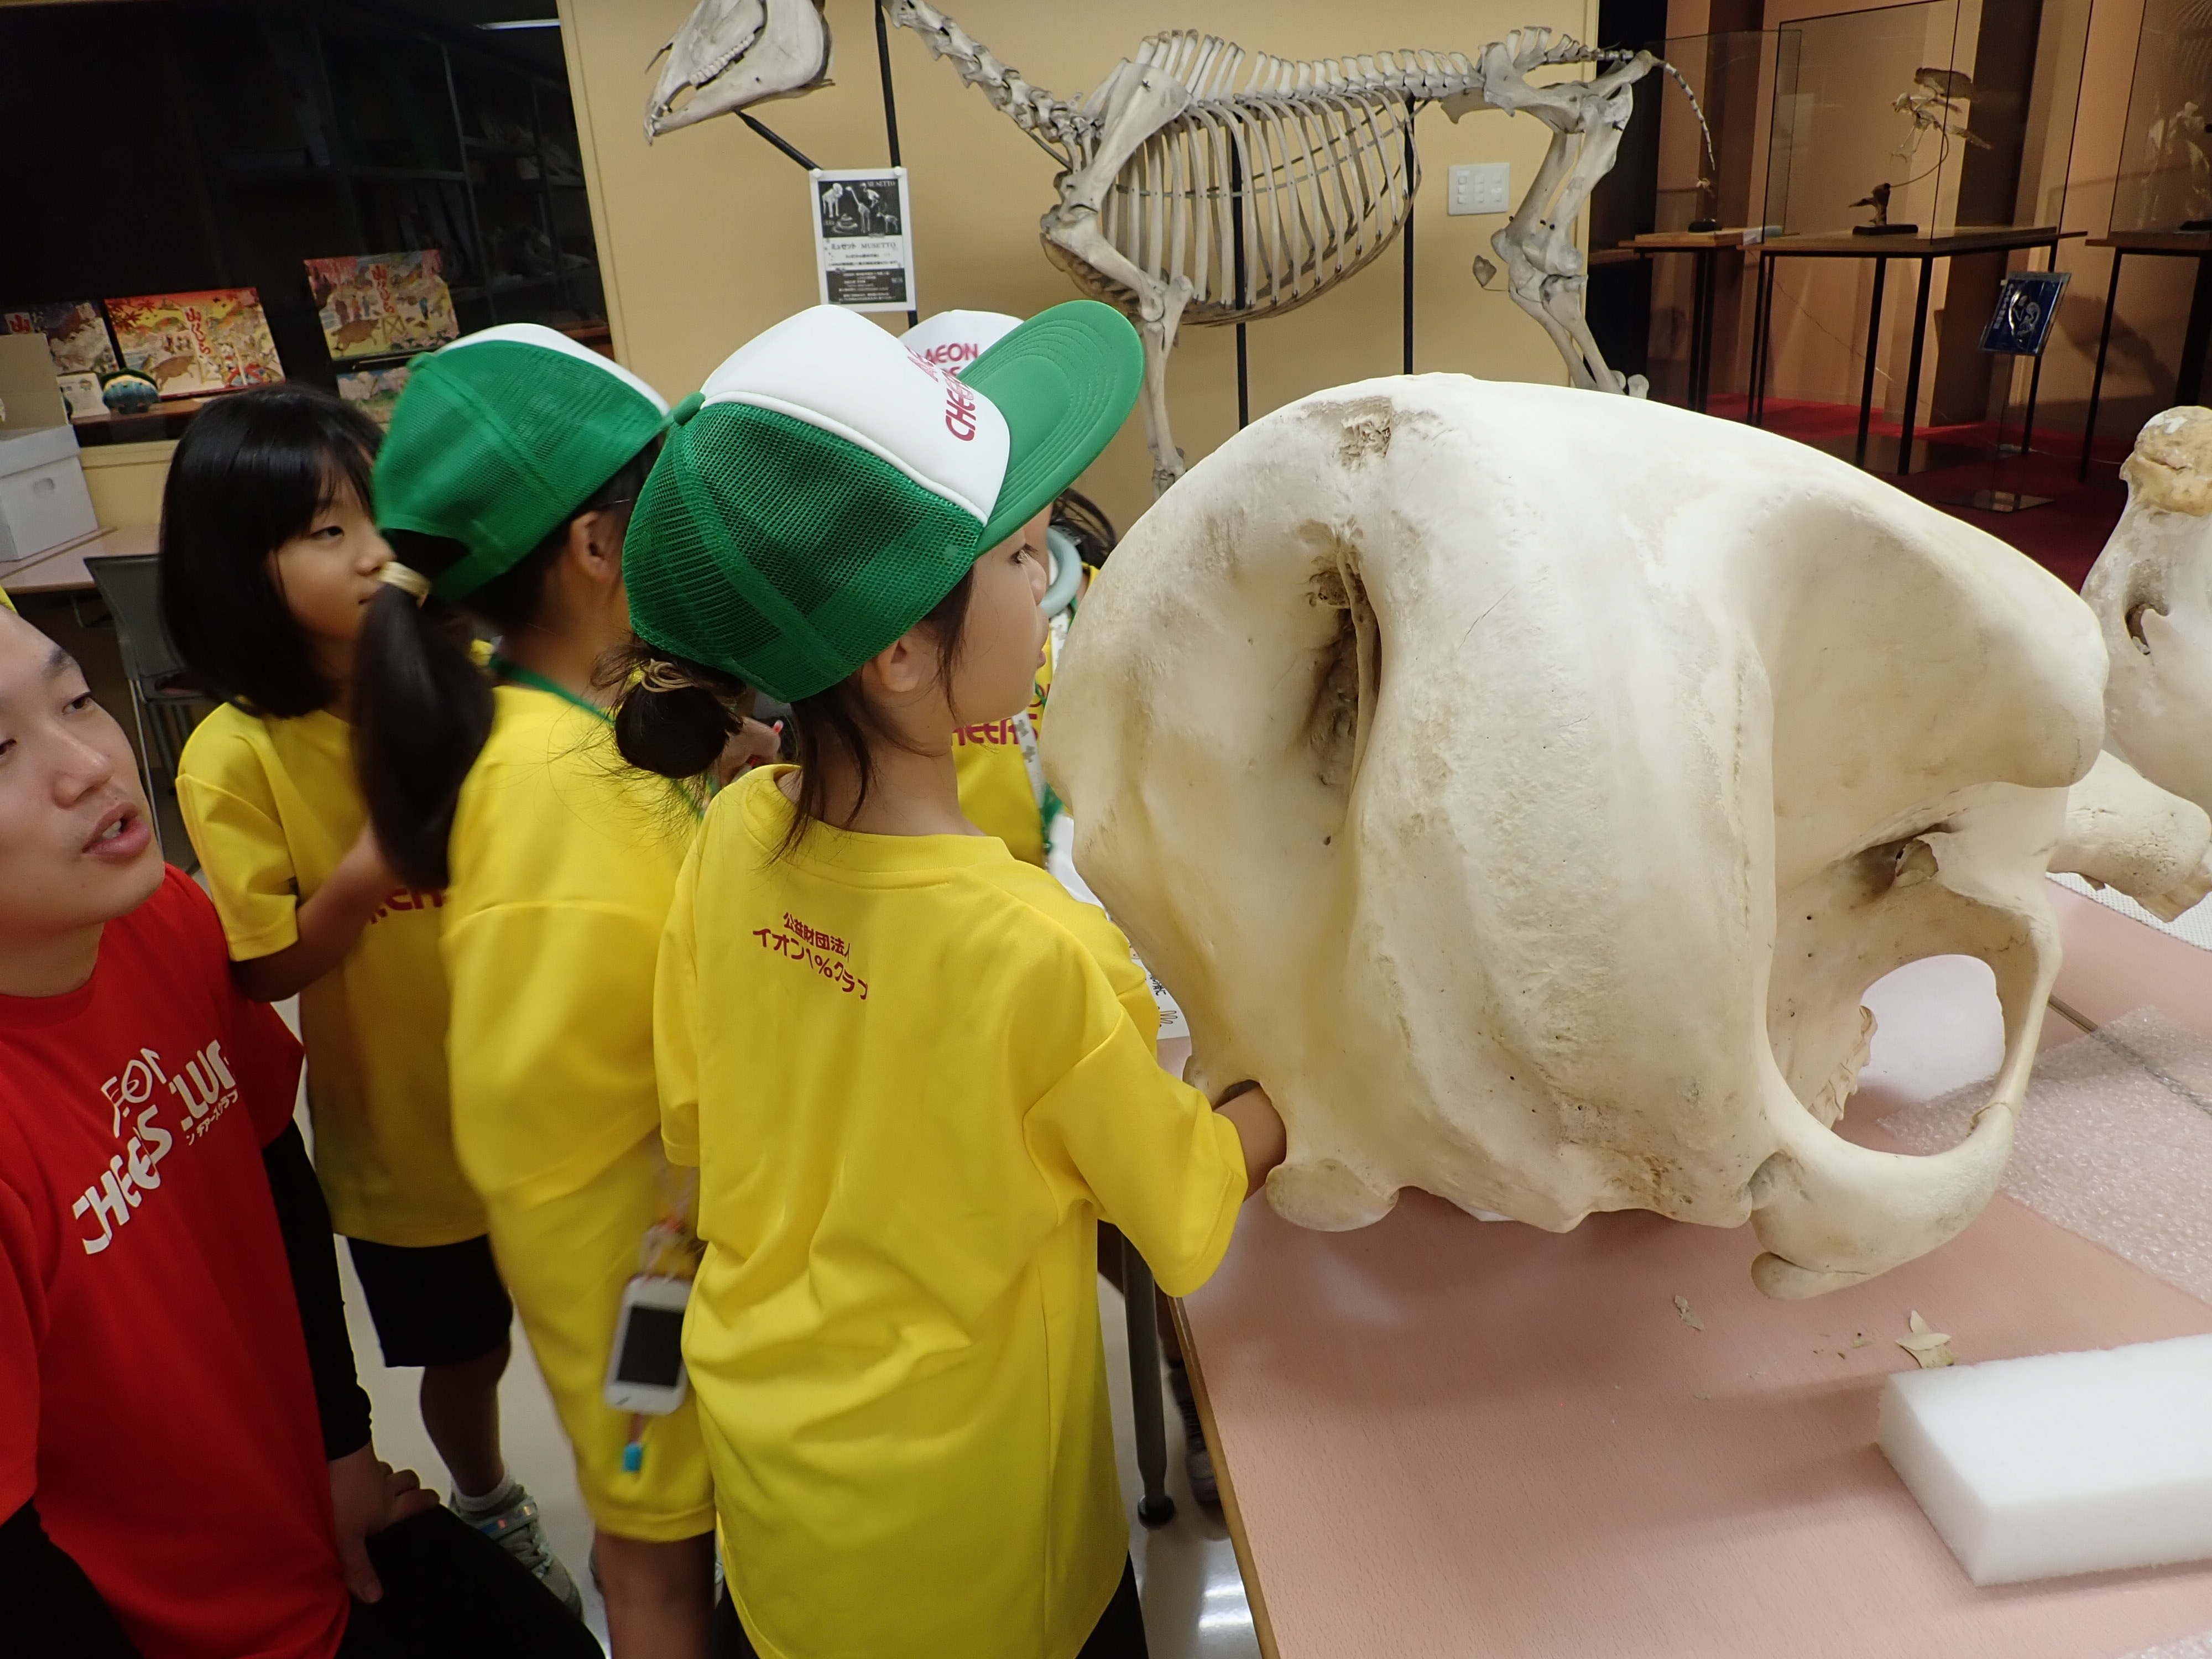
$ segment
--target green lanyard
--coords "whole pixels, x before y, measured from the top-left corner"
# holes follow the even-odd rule
[[[578,708],[585,710],[611,726],[613,717],[606,708],[580,696],[547,677],[523,667],[495,653],[489,660],[493,672],[501,678],[552,696]]]
[[[489,660],[494,673],[515,684],[550,695],[578,708],[590,713],[611,728],[614,718],[609,710],[579,696],[550,678],[495,653]],[[667,782],[695,818],[703,818],[705,806],[684,781],[671,779]],[[720,790],[710,780],[702,780],[709,799]]]

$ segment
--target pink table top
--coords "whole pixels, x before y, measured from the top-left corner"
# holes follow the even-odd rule
[[[2004,1659],[2110,1659],[2212,1627],[2212,1564],[1976,1590],[1873,1444],[1882,1377],[1912,1363],[1893,1343],[1919,1310],[1968,1361],[2212,1332],[2212,1309],[2002,1196],[1964,1236],[1926,1258],[1868,1284],[1805,1304],[1768,1302],[1749,1283],[1750,1233],[1677,1225],[1640,1212],[1594,1218],[1569,1236],[1480,1221],[1413,1192],[1378,1226],[1340,1236],[1303,1231],[1250,1205],[1224,1267],[1180,1311],[1262,1646],[1279,1659],[1497,1656],[1497,1659],[1857,1659],[1892,1652]],[[1985,970],[1953,960],[1917,965],[1869,998],[1885,1027],[1850,1119],[1857,1127],[1990,1073],[2001,1041]],[[2212,956],[2055,888],[2069,957],[2057,996],[2095,1022],[2148,1003],[2212,1036]],[[2053,1013],[2045,1045],[2077,1035]],[[1703,1329],[1678,1316],[1674,1297],[1686,1297]]]

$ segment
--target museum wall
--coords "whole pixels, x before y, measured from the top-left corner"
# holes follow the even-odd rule
[[[734,118],[719,118],[647,144],[641,132],[649,59],[691,9],[692,0],[560,0],[564,37],[617,357],[673,398],[691,391],[721,357],[755,331],[817,297],[803,173]],[[1038,246],[1036,222],[1053,200],[1054,162],[909,33],[893,31],[891,50],[904,161],[910,170],[921,309],[969,307],[1028,313],[1076,295]],[[1194,27],[1283,56],[1317,56],[1410,46],[1472,52],[1514,27],[1540,22],[1589,38],[1595,9],[1579,0],[1376,0],[1355,9],[1285,6],[1270,0],[1118,0],[1083,7],[1018,0],[952,0],[951,12],[971,34],[1034,82],[1067,96],[1088,91],[1149,32]],[[1480,289],[1470,270],[1504,216],[1445,215],[1444,169],[1455,162],[1509,161],[1516,200],[1533,176],[1548,134],[1536,121],[1480,112],[1455,125],[1433,107],[1419,118],[1423,178],[1415,220],[1416,368],[1564,384],[1564,366],[1545,334],[1501,292]],[[1395,246],[1368,270],[1297,312],[1249,329],[1250,401],[1255,417],[1314,390],[1401,368],[1403,264]],[[877,165],[887,157],[869,0],[829,0],[835,85],[753,112],[823,167]],[[1236,429],[1234,330],[1185,328],[1170,376],[1177,441],[1195,461]],[[1134,419],[1083,483],[1125,529],[1150,501],[1149,460]]]

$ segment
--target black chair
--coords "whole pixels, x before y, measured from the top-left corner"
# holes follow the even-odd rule
[[[173,795],[179,757],[204,700],[168,640],[161,617],[158,554],[88,556],[85,564],[116,627],[125,672],[130,687],[142,776],[149,805],[157,805],[161,794]],[[159,839],[159,810],[155,824]]]

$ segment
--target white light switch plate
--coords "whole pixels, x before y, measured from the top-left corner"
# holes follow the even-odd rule
[[[1448,172],[1448,213],[1453,216],[1510,212],[1510,162],[1451,165]]]

